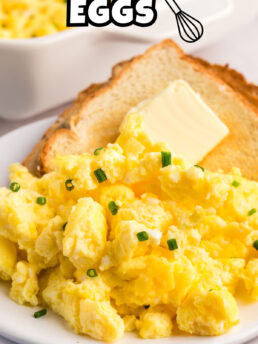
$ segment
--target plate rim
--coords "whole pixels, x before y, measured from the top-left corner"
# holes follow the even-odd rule
[[[31,344],[56,344],[56,341],[52,342],[52,341],[45,342],[44,339],[39,338],[35,338],[35,334],[33,337],[25,331],[24,332],[20,331],[14,335],[12,327],[16,325],[10,325],[6,328],[0,321],[0,335],[5,339],[13,341],[16,343]],[[224,340],[223,336],[211,337],[205,337],[207,340],[207,344],[209,344],[209,338],[218,338],[218,343],[223,344],[243,344],[250,340],[255,340],[256,336],[258,336],[258,323],[257,326],[253,326],[249,327],[243,331],[240,330],[238,333],[233,333],[231,337],[230,333]],[[47,118],[38,120],[31,123],[22,125],[22,126],[10,131],[6,133],[0,137],[0,149],[3,141],[8,140],[19,131],[29,131],[35,128],[39,133],[41,125],[49,125],[53,123],[57,116],[52,116]],[[148,340],[148,343],[158,344],[158,340],[152,340],[150,343]],[[83,337],[84,339],[88,339],[91,344],[92,339],[87,337]],[[129,344],[130,339],[124,338],[127,342]],[[78,343],[80,340],[81,336],[78,336]],[[40,137],[42,137],[44,133],[42,131]],[[2,166],[3,168],[8,167],[6,166]],[[9,299],[11,303],[11,299],[7,298]]]

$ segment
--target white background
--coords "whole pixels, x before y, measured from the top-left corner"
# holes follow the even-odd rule
[[[213,44],[195,52],[195,55],[204,58],[213,63],[225,64],[227,63],[233,68],[244,74],[248,81],[258,84],[258,37],[258,17],[255,21],[223,38]],[[0,120],[0,136],[9,131],[28,123],[30,123],[36,120],[59,114],[68,104],[39,115],[31,119],[25,121],[11,122]],[[10,344],[11,342],[0,338],[0,344]],[[258,338],[257,338],[247,344],[258,344]]]

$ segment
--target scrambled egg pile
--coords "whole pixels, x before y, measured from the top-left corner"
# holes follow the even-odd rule
[[[140,338],[158,338],[172,335],[176,325],[181,331],[199,335],[221,335],[239,322],[238,307],[234,296],[241,296],[258,302],[258,218],[256,210],[258,206],[258,183],[242,179],[239,171],[235,169],[229,174],[207,172],[200,166],[190,166],[180,158],[172,155],[164,144],[153,144],[143,130],[142,116],[134,113],[129,115],[116,142],[98,149],[92,154],[58,156],[55,161],[55,171],[45,175],[40,179],[34,177],[21,165],[15,164],[10,167],[11,189],[0,188],[0,278],[11,281],[10,297],[19,304],[49,307],[64,318],[77,333],[85,334],[101,340],[112,341],[121,338],[125,331],[137,331]]]
[[[29,38],[38,37],[55,33],[66,29],[66,0],[0,0],[0,38],[10,39],[11,38]]]

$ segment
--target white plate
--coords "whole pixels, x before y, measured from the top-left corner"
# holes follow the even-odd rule
[[[85,336],[78,336],[73,333],[62,319],[49,311],[47,315],[40,319],[35,319],[31,316],[35,310],[28,307],[19,306],[9,299],[8,294],[8,286],[1,282],[0,287],[0,335],[23,344],[82,344],[99,343]],[[218,337],[206,337],[178,336],[157,340],[145,340],[143,341],[132,334],[128,335],[118,343],[129,344],[205,344],[235,344],[242,343],[258,335],[258,304],[251,304],[249,305],[240,305],[241,320],[239,325],[235,327],[228,334]],[[55,120],[51,118],[20,128],[0,138],[0,151],[1,163],[0,186],[6,185],[8,173],[8,165],[13,162],[22,160],[41,136],[45,129]]]

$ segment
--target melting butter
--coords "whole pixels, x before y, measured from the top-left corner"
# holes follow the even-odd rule
[[[168,87],[158,94],[151,98],[141,103],[130,112],[139,112],[144,118],[144,124],[146,132],[154,142],[160,141],[164,142],[170,147],[171,151],[184,158],[193,164],[200,162],[212,149],[228,135],[229,131],[225,125],[211,109],[205,104],[200,95],[195,92],[188,83],[182,80],[178,80],[171,83]]]

